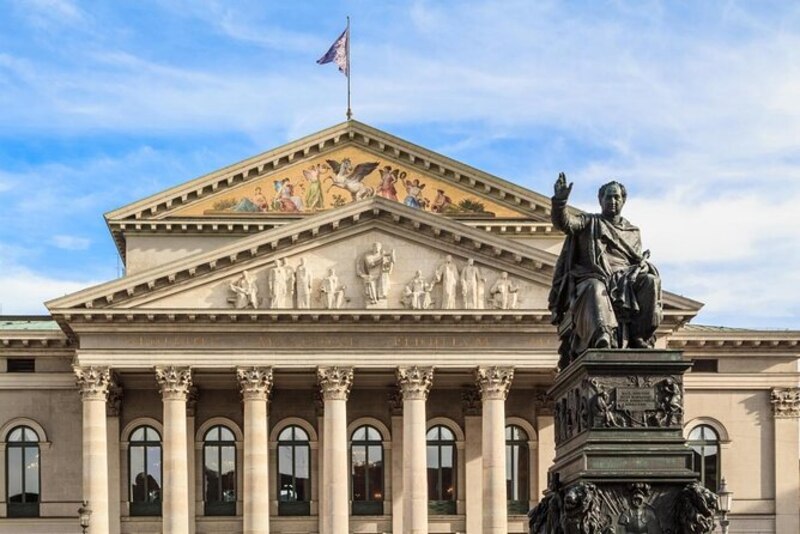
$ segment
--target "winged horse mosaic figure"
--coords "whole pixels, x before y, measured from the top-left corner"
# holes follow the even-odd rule
[[[358,164],[354,167],[349,158],[344,158],[339,162],[332,160],[325,160],[333,171],[334,175],[326,177],[325,180],[331,180],[332,184],[328,189],[328,191],[335,187],[347,190],[351,194],[353,202],[354,201],[372,197],[375,193],[373,188],[366,186],[363,182],[364,178],[378,167],[379,162],[371,162]]]

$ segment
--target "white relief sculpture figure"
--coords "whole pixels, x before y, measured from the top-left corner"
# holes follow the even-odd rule
[[[285,278],[285,282],[286,294],[284,298],[285,308],[294,308],[295,280],[295,271],[287,264],[286,259],[280,259],[279,261],[282,266]]]
[[[346,286],[339,285],[339,280],[333,268],[329,268],[326,277],[321,280],[320,291],[322,295],[323,304],[326,309],[340,309],[344,306]]]
[[[442,284],[442,298],[441,309],[455,309],[457,306],[456,302],[457,292],[457,287],[459,280],[459,276],[458,269],[451,255],[447,255],[444,262],[437,267],[435,274],[435,281]]]
[[[305,263],[305,259],[301,258],[299,264],[294,273],[297,302],[297,309],[309,309],[311,306],[311,294],[312,276],[308,268]]]
[[[467,264],[461,273],[460,282],[461,280],[461,290],[464,309],[484,309],[484,298],[485,278],[482,274],[479,267],[474,265],[474,259],[467,259]]]
[[[403,296],[400,301],[406,308],[413,309],[430,309],[433,303],[431,293],[434,284],[426,282],[420,270],[417,270],[413,279],[408,283],[404,289]]]
[[[390,276],[396,260],[394,251],[384,252],[381,243],[375,242],[371,250],[363,254],[357,261],[357,273],[364,283],[364,292],[368,306],[373,305],[381,304],[385,306],[390,283]]]
[[[508,278],[508,272],[502,272],[500,277],[494,283],[490,290],[490,296],[493,309],[500,309],[507,310],[517,308],[518,287]]]
[[[249,306],[257,310],[259,301],[258,294],[258,289],[255,277],[245,270],[239,278],[235,281],[230,283],[230,290],[235,295],[230,299],[233,303],[236,309],[244,309]]]
[[[278,259],[274,267],[269,271],[268,278],[268,284],[270,295],[270,308],[275,309],[290,308],[292,292],[291,284],[293,275],[290,270],[286,265],[285,259]]]

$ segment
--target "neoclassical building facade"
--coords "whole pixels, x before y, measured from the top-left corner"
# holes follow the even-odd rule
[[[76,510],[84,499],[92,510],[88,533],[103,533],[527,533],[526,511],[540,499],[554,454],[554,416],[547,392],[556,374],[558,336],[547,309],[547,296],[563,236],[551,226],[550,199],[355,121],[349,121],[105,214],[126,270],[124,277],[48,302],[49,317],[0,317],[0,533],[81,533]],[[724,475],[736,499],[731,532],[780,534],[800,531],[800,399],[798,365],[800,332],[747,330],[691,324],[702,304],[664,290],[659,347],[678,349],[695,364],[685,380],[685,434],[694,453],[694,468],[712,490]]]

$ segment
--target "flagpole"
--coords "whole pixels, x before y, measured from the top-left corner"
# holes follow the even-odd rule
[[[351,71],[350,48],[350,18],[351,17],[347,16],[347,35],[346,42],[347,64],[347,108],[346,117],[348,121],[352,119],[351,100]]]

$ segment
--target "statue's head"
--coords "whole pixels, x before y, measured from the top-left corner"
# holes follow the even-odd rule
[[[471,258],[470,257],[467,261],[467,265],[470,266],[472,266],[474,264],[474,260]]]
[[[620,215],[623,206],[627,198],[627,192],[624,185],[616,181],[612,181],[601,186],[598,193],[598,199],[602,210],[602,214],[607,217],[615,217]]]
[[[380,242],[374,242],[373,245],[373,250],[376,254],[377,253],[381,252],[382,248],[382,246]]]
[[[453,262],[452,261],[452,256],[448,254],[445,259],[447,263]]]

